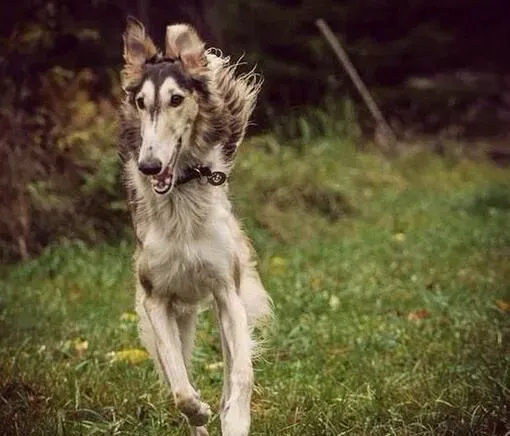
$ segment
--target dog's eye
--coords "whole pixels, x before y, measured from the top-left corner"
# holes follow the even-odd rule
[[[136,105],[139,110],[144,110],[145,108],[144,98],[140,96],[136,98]]]
[[[170,100],[170,106],[175,107],[179,106],[183,101],[184,99],[184,97],[180,95],[175,94],[174,96],[173,94]]]

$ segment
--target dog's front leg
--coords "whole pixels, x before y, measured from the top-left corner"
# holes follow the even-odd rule
[[[199,396],[190,383],[185,364],[177,317],[166,301],[160,299],[147,297],[143,302],[144,311],[151,325],[155,338],[156,356],[165,377],[172,390],[176,406],[187,418],[191,426],[201,427],[207,423],[210,413],[209,406],[205,403],[201,402]],[[208,433],[203,429],[195,429],[200,435]]]
[[[195,334],[197,318],[197,310],[192,310],[184,314],[180,314],[177,320],[182,349],[182,352],[185,364],[188,370],[188,377],[190,376],[189,371],[190,373],[191,360],[194,343]],[[204,426],[198,427],[195,426],[190,423],[190,430],[191,436],[208,436],[209,434]]]
[[[250,402],[253,385],[253,372],[251,358],[251,342],[245,309],[239,296],[234,286],[218,290],[215,295],[217,314],[222,337],[223,352],[225,365],[229,374],[224,386],[228,391],[223,393],[223,405],[221,413],[222,436],[248,436],[250,424]]]

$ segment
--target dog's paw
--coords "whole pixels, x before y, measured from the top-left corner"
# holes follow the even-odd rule
[[[205,426],[208,422],[211,415],[211,411],[209,405],[203,402],[199,402],[200,407],[196,410],[187,415],[190,424],[198,427]]]
[[[239,407],[236,403],[226,402],[220,414],[222,433],[223,436],[248,436],[250,427],[250,414],[249,407],[245,408]]]
[[[200,401],[198,398],[190,397],[181,397],[176,399],[176,405],[179,411],[187,417],[189,424],[196,427],[200,427],[206,425],[208,421],[211,414],[210,408],[208,404]]]
[[[190,426],[190,432],[191,436],[209,436],[209,434],[206,428],[202,426],[203,427],[198,427]]]

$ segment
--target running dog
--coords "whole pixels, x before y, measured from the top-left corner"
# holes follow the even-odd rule
[[[139,318],[141,339],[173,394],[175,405],[188,421],[192,435],[208,435],[206,427],[210,414],[210,407],[201,400],[189,379],[189,368],[194,342],[197,313],[204,304],[212,304],[218,322],[224,365],[224,377],[220,408],[221,427],[223,436],[248,436],[250,425],[250,401],[254,379],[252,366],[253,328],[257,322],[271,315],[271,303],[257,273],[250,245],[233,213],[228,196],[228,179],[238,147],[242,140],[260,88],[258,76],[252,73],[241,75],[236,73],[237,64],[233,64],[217,50],[205,50],[204,43],[191,26],[184,24],[167,26],[164,54],[158,50],[140,22],[129,17],[123,39],[125,64],[121,73],[121,83],[126,96],[121,106],[119,152],[123,165],[123,177],[137,243],[135,258],[136,290],[136,308]]]

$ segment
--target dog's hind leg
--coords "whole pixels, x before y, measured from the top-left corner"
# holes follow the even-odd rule
[[[230,351],[226,342],[225,335],[222,328],[220,328],[219,331],[220,332],[221,346],[223,357],[223,385],[220,403],[220,411],[225,410],[226,404],[228,399],[230,395],[231,388],[230,381],[230,374],[232,363],[232,357]],[[218,305],[215,301],[213,305],[216,317],[219,322],[220,319],[220,314]]]
[[[251,342],[246,311],[242,301],[234,285],[217,291],[215,295],[218,319],[222,337],[223,352],[226,369],[229,374],[224,388],[227,387],[228,392],[224,392],[222,409],[220,413],[223,436],[248,436],[250,425],[250,402],[253,386],[253,372],[251,358]]]
[[[177,322],[179,330],[179,334],[182,346],[182,352],[186,368],[190,369],[189,368],[191,364],[191,359],[194,346],[195,338],[196,327],[197,317],[197,311],[193,309],[189,309],[189,311],[185,313],[178,315]]]
[[[207,423],[210,415],[210,407],[205,403],[201,402],[199,396],[190,383],[183,354],[183,346],[179,329],[177,314],[169,306],[167,301],[142,295],[139,290],[137,300],[142,330],[142,338],[146,339],[146,345],[153,357],[159,365],[163,376],[171,388],[176,406],[187,418],[191,426],[202,427]],[[195,433],[202,436],[207,433]],[[147,329],[151,331],[148,335]]]

